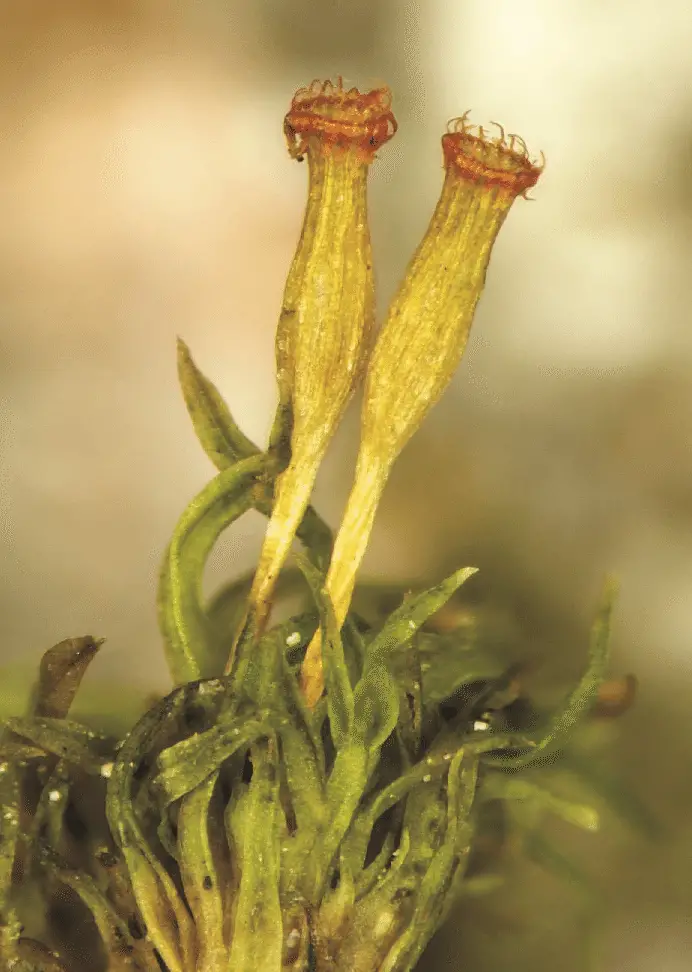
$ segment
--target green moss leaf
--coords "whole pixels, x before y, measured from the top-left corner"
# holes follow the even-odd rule
[[[514,754],[506,753],[486,757],[487,762],[498,762],[507,767],[517,768],[527,766],[564,745],[596,701],[599,689],[606,676],[610,653],[610,627],[617,587],[613,580],[609,579],[606,583],[591,633],[587,668],[576,687],[566,698],[563,705],[555,712],[546,725],[529,737],[530,745],[526,752]]]
[[[505,652],[468,641],[464,633],[453,633],[442,635],[420,632],[416,639],[415,646],[418,656],[420,667],[422,697],[426,705],[435,705],[450,697],[463,686],[478,681],[489,681],[500,677],[506,669],[508,660]],[[391,655],[390,667],[400,685],[408,689],[415,684],[415,671],[411,667],[412,645],[398,646]]]
[[[549,812],[576,826],[593,832],[599,828],[599,816],[596,810],[589,805],[564,798],[535,782],[518,777],[493,773],[486,775],[481,792],[483,800],[499,799],[523,802],[536,809],[537,813]]]
[[[365,789],[368,777],[368,752],[363,742],[350,738],[338,752],[327,785],[327,800],[329,816],[322,847],[322,875],[325,876],[344,837],[351,826]]]
[[[56,954],[45,946],[35,940],[22,937],[18,943],[11,967],[11,972],[71,972],[68,968],[62,963]],[[3,951],[3,958],[8,956]]]
[[[477,568],[461,568],[441,583],[422,593],[406,599],[399,609],[393,612],[380,631],[368,645],[365,662],[366,669],[372,665],[383,662],[389,664],[393,653],[401,646],[406,645],[425,622],[445,604],[456,590],[468,579],[477,572]]]
[[[214,774],[226,760],[261,737],[273,735],[273,727],[266,721],[249,717],[245,714],[227,721],[223,720],[211,729],[194,735],[173,745],[161,752],[158,762],[160,771],[153,782],[164,792],[167,803],[172,803],[193,790]]]
[[[234,420],[224,400],[212,382],[203,375],[196,365],[185,342],[178,337],[177,344],[178,376],[185,403],[197,436],[205,452],[219,471],[223,471],[239,461],[258,453],[259,449],[240,429]]]
[[[281,744],[281,763],[295,816],[298,831],[303,835],[316,835],[322,829],[326,816],[325,771],[325,756],[321,736],[314,715],[306,706],[295,677],[284,660],[283,687],[283,706],[286,714],[285,718],[279,718],[277,729]]]
[[[198,686],[194,684],[177,689],[150,709],[125,739],[114,763],[107,788],[106,813],[111,833],[125,860],[135,900],[147,928],[148,938],[161,954],[171,972],[194,972],[197,945],[192,920],[174,882],[150,845],[135,811],[134,790],[135,777],[142,777],[141,770],[161,745],[166,745],[170,735],[180,731],[179,723],[192,697],[197,694]]]
[[[19,935],[19,927],[12,899],[12,879],[20,831],[20,784],[18,770],[9,762],[0,762],[0,942],[6,955],[11,955]]]
[[[462,748],[450,762],[447,785],[446,806],[433,800],[431,791],[429,807],[433,814],[431,821],[442,829],[432,855],[428,850],[424,859],[413,848],[401,870],[400,882],[411,887],[411,872],[421,860],[427,860],[427,867],[415,885],[414,909],[409,921],[380,966],[382,972],[407,972],[414,967],[425,947],[448,913],[462,879],[471,844],[472,831],[469,820],[476,790],[478,763],[476,755]],[[432,829],[427,826],[421,829],[423,833]]]
[[[309,585],[319,611],[323,638],[322,647],[331,735],[337,748],[341,747],[349,736],[354,721],[354,697],[342,641],[331,601],[323,588],[324,578],[304,557],[297,556],[297,562]]]
[[[14,718],[5,719],[4,725],[14,733],[29,740],[36,746],[80,768],[85,772],[98,775],[102,772],[103,766],[114,757],[114,741],[76,722],[64,719],[42,718]]]
[[[400,706],[399,691],[388,669],[383,665],[372,665],[365,673],[356,686],[353,698],[354,713],[353,722],[353,735],[362,741],[371,756],[376,755],[385,741],[392,733],[398,722]]]
[[[180,898],[172,878],[148,846],[138,828],[133,827],[131,819],[125,819],[119,830],[121,849],[124,856],[137,905],[147,929],[148,938],[161,955],[171,972],[195,972],[196,941],[194,927],[186,907]]]
[[[156,960],[152,947],[146,940],[134,939],[131,935],[126,922],[121,917],[93,878],[86,873],[72,867],[49,848],[41,844],[38,856],[42,866],[49,876],[72,889],[79,897],[92,915],[102,939],[107,954],[110,958],[109,970],[128,970],[145,972],[156,967]]]
[[[32,839],[38,843],[48,844],[56,851],[61,851],[65,836],[64,823],[64,816],[69,801],[70,773],[68,765],[62,760],[58,760],[48,778],[39,798],[33,818],[31,832]]]
[[[279,797],[279,777],[275,751],[272,743],[262,742],[253,747],[251,758],[253,771],[251,782],[234,807],[228,828],[242,870],[233,923],[233,934],[227,967],[237,972],[274,972],[281,967],[283,943],[283,923],[279,890],[280,872],[280,834],[283,818]]]
[[[613,770],[600,766],[597,759],[570,750],[559,753],[560,768],[582,780],[586,788],[602,800],[606,806],[631,827],[650,840],[664,839],[666,835],[665,828],[636,793],[625,783],[616,776]]]
[[[213,972],[226,972],[228,961],[228,944],[224,937],[224,895],[228,895],[228,888],[221,885],[222,864],[221,859],[221,845],[213,830],[210,812],[218,775],[214,774],[182,799],[178,819],[178,843],[181,876],[186,899],[193,915],[199,938],[198,968]]]
[[[177,524],[164,558],[160,574],[158,597],[158,616],[168,663],[174,682],[178,684],[222,673],[226,660],[222,651],[213,642],[202,602],[202,580],[207,559],[220,534],[254,504],[253,490],[259,477],[268,471],[268,459],[263,456],[253,456],[221,472],[190,503]]]

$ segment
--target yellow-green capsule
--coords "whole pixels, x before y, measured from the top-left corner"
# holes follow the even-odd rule
[[[395,459],[448,385],[464,351],[478,300],[482,292],[493,243],[514,200],[535,184],[543,168],[530,160],[523,141],[515,135],[491,137],[482,129],[471,128],[464,117],[454,120],[441,140],[446,172],[441,194],[430,223],[393,300],[371,356],[365,380],[360,449],[353,486],[335,545],[326,584],[339,622],[343,622],[349,606],[356,575],[365,551],[379,499]],[[319,636],[309,645],[302,671],[303,690],[310,705],[316,702],[323,688]]]
[[[297,92],[283,124],[292,157],[309,161],[309,191],[302,233],[287,280],[276,338],[276,355],[280,413],[289,416],[291,460],[277,482],[275,506],[270,518],[247,609],[259,633],[268,615],[273,589],[309,500],[316,474],[329,442],[362,375],[372,344],[374,321],[374,286],[366,194],[368,170],[377,149],[396,132],[389,89],[383,88],[361,94],[355,87],[345,91],[340,78],[337,84],[316,82]]]

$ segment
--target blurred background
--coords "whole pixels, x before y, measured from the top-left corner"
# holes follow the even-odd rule
[[[2,0],[0,43],[0,267],[2,566],[0,620],[3,703],[47,647],[67,636],[88,633],[108,638],[90,682],[149,691],[167,684],[153,606],[158,561],[179,512],[213,472],[191,432],[175,379],[175,335],[182,335],[248,435],[264,443],[274,407],[273,335],[286,273],[301,225],[306,171],[288,159],[280,125],[296,86],[339,74],[361,88],[388,82],[400,130],[371,169],[371,215],[381,313],[429,219],[441,182],[440,136],[448,119],[470,108],[476,124],[496,119],[548,158],[532,204],[518,199],[497,243],[469,346],[453,385],[396,466],[365,565],[371,576],[422,586],[464,562],[480,566],[476,597],[510,617],[520,635],[540,647],[546,692],[580,673],[590,619],[604,572],[612,569],[622,579],[614,642],[614,670],[638,673],[640,698],[612,733],[609,757],[668,827],[669,841],[657,847],[607,821],[604,834],[575,842],[574,851],[605,887],[612,915],[603,950],[603,969],[669,972],[689,967],[692,932],[692,763],[689,711],[692,700],[692,274],[692,7],[688,0],[526,0],[521,4],[458,0],[23,0]],[[519,865],[498,901],[465,907],[434,941],[423,964],[427,969],[580,969],[583,935],[572,893],[528,865]],[[334,526],[348,492],[359,424],[353,406],[318,481],[315,504]],[[209,585],[254,563],[264,521],[244,518],[215,554]]]

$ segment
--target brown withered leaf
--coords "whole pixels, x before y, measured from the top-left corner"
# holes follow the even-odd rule
[[[67,715],[86,670],[105,639],[96,640],[91,636],[83,636],[64,640],[45,652],[40,664],[38,683],[35,690],[33,705],[33,713],[37,716],[55,718],[63,718]]]

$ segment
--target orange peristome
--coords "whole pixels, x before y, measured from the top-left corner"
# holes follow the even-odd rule
[[[289,151],[294,158],[302,158],[307,148],[307,138],[315,135],[323,150],[352,147],[358,149],[365,163],[373,160],[376,150],[393,136],[397,129],[397,124],[391,109],[391,92],[385,87],[361,94],[357,88],[345,90],[340,77],[336,86],[330,81],[313,81],[309,87],[299,89],[294,96],[290,110],[284,121],[284,130],[289,146]]]
[[[475,128],[466,124],[467,114],[450,122],[448,132],[441,137],[446,169],[453,169],[464,178],[493,187],[504,189],[516,196],[524,193],[536,183],[544,167],[544,160],[540,166],[529,158],[525,143],[518,135],[506,135],[499,124],[500,138],[489,138],[482,127]]]

